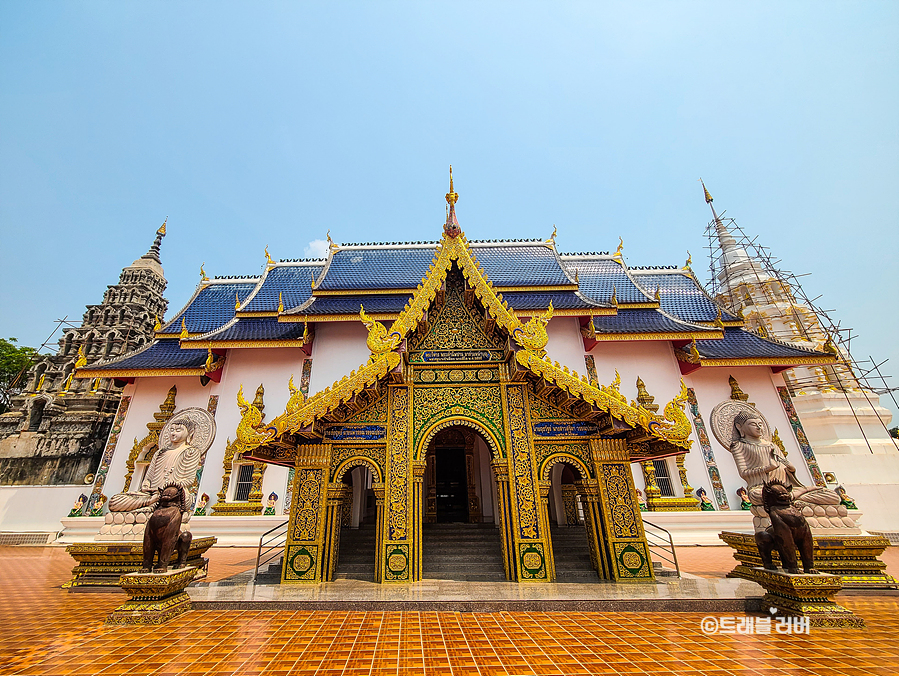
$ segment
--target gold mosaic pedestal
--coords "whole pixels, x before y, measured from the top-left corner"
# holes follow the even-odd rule
[[[813,535],[815,568],[821,572],[841,576],[844,589],[899,589],[899,582],[886,572],[886,564],[878,559],[890,542],[884,537],[868,535],[837,535],[831,536]],[[739,563],[727,576],[756,580],[751,569],[763,566],[753,533],[725,532],[718,534],[720,538],[735,550],[734,557]],[[778,553],[774,550],[773,558],[776,565],[782,565]]]
[[[164,573],[130,573],[121,576],[119,584],[131,597],[128,601],[107,616],[105,623],[113,625],[152,625],[161,624],[191,609],[191,600],[185,589],[194,579],[198,571],[196,567],[191,566]]]
[[[796,574],[767,570],[761,567],[753,567],[751,571],[755,582],[765,588],[766,593],[762,600],[762,610],[777,616],[808,617],[810,626],[819,627],[850,627],[861,628],[865,626],[864,620],[834,601],[833,597],[842,589],[842,582],[839,576],[827,574]]]
[[[66,551],[78,562],[73,571],[73,579],[61,586],[72,591],[97,591],[106,588],[118,588],[120,578],[124,575],[141,571],[143,556],[143,542],[92,542],[68,545]],[[209,560],[202,557],[216,542],[217,538],[211,537],[195,538],[191,543],[186,564],[197,569],[195,574],[198,579],[205,578]],[[177,553],[173,552],[170,565],[177,561]]]

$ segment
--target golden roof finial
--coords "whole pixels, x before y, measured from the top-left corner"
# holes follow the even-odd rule
[[[695,338],[693,338],[689,346],[690,355],[697,359],[702,359],[698,349]]]
[[[284,310],[283,297],[282,292],[279,291],[279,299],[278,312],[283,314]]]
[[[547,239],[545,243],[550,244],[555,244],[555,240],[557,233],[557,229],[555,224],[553,224],[553,230],[551,235],[549,239]]]
[[[659,405],[654,403],[654,396],[649,394],[642,379],[638,376],[636,383],[638,393],[636,400],[643,408],[654,414],[658,412],[659,408]]]
[[[267,268],[275,265],[275,263],[271,257],[268,250],[268,246],[266,246],[264,250],[265,255],[267,260],[266,261]]]
[[[713,199],[706,187],[702,179],[701,178],[699,179],[702,185],[704,193],[705,200],[707,204],[713,203]]]
[[[159,235],[165,235],[166,233],[167,215],[164,221],[164,222],[157,231],[158,236]]]
[[[722,316],[722,311],[719,305],[717,308],[717,314],[713,324],[719,328],[724,329],[725,327]]]
[[[654,298],[657,302],[660,301],[660,284],[657,284],[657,287],[654,294]]]
[[[303,320],[304,327],[303,334],[302,338],[304,345],[308,345],[310,340],[310,336],[308,318],[304,316],[304,322]]]
[[[209,279],[204,270],[205,262],[201,264],[200,268],[200,272],[201,282],[205,282],[210,280]]]
[[[690,252],[691,251],[687,250],[687,258],[685,264],[682,269],[686,271],[692,270],[691,269],[692,257]]]
[[[241,303],[238,292],[235,292],[235,296],[236,300],[235,305],[235,311],[239,309]]]
[[[179,333],[179,338],[184,339],[188,338],[189,334],[184,317],[182,317],[182,326],[180,334]]]
[[[613,285],[612,295],[610,301],[612,305],[618,306],[617,291],[615,285]]]
[[[579,284],[579,272],[577,268],[575,268],[575,283],[578,284]]]
[[[204,367],[207,373],[212,371],[215,361],[215,356],[211,348],[208,348],[208,353],[206,361]]]
[[[310,268],[310,281],[311,289],[315,290],[315,279],[314,274]]]
[[[620,258],[622,257],[623,245],[623,238],[619,236],[619,244],[614,254],[613,253],[613,257]]]
[[[450,207],[453,207],[458,200],[459,197],[457,193],[454,192],[452,168],[451,164],[449,169],[450,181],[450,185],[449,192],[445,196],[445,198]]]

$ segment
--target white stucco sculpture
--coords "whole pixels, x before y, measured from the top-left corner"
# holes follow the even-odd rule
[[[787,460],[784,453],[772,442],[768,422],[762,414],[752,406],[742,401],[728,400],[717,405],[712,411],[711,418],[712,429],[719,442],[732,453],[740,476],[746,481],[755,530],[765,530],[771,523],[762,505],[762,490],[764,482],[775,479],[792,487],[792,493],[796,507],[800,509],[813,529],[851,529],[859,533],[854,517],[849,515],[836,492],[823,487],[815,486],[807,487],[797,478],[795,466]]]

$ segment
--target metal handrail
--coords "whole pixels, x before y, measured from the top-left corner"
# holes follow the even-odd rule
[[[286,527],[290,521],[285,521],[280,524],[268,530],[260,536],[253,579],[255,583],[257,579],[260,565],[270,562],[278,553],[277,551],[269,557],[269,553],[273,550],[282,550],[286,541]],[[274,535],[266,541],[265,537],[283,528],[285,529],[284,533],[279,533]],[[264,545],[266,548],[266,559],[262,562],[263,550]],[[269,544],[277,540],[280,541],[275,544]]]
[[[678,577],[682,577],[677,559],[676,552],[671,534],[668,530],[643,518],[643,524],[661,531],[667,535],[667,544],[664,537],[658,534],[644,529],[645,534],[661,541],[660,543],[651,543],[647,538],[647,545],[651,548],[655,547],[666,553],[670,550],[672,558],[668,558],[665,554],[656,551],[656,555],[668,562],[673,564]]]

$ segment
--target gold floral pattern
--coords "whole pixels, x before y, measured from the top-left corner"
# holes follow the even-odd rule
[[[527,416],[524,407],[524,386],[508,386],[507,393],[508,411],[511,442],[511,456],[514,488],[518,512],[518,526],[520,539],[536,539],[540,537],[532,453],[528,432]]]
[[[409,448],[409,392],[407,387],[394,387],[391,392],[387,466],[388,540],[406,540],[408,536],[409,508]]]

